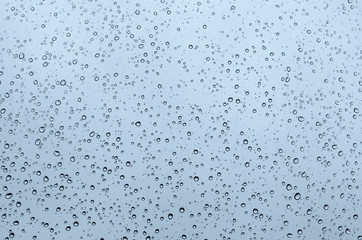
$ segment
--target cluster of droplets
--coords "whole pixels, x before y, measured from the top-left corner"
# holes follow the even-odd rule
[[[180,2],[163,0],[136,2],[63,1],[37,2],[31,1],[6,1],[0,4],[1,33],[0,39],[0,236],[4,239],[148,239],[351,239],[362,240],[361,171],[362,146],[361,101],[362,84],[360,60],[361,13],[358,3],[352,0],[342,3],[285,2],[278,4],[266,1],[233,2],[221,1]]]

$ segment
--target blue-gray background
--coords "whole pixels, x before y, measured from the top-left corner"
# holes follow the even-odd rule
[[[260,1],[70,1],[2,1],[0,5],[0,183],[0,234],[2,239],[286,239],[362,239],[361,172],[362,145],[361,101],[362,97],[361,58],[361,6],[359,1],[290,1],[286,2]]]

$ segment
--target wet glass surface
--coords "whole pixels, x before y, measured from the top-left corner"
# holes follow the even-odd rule
[[[184,1],[77,1],[69,0],[31,1],[1,1],[0,9],[0,239],[92,239],[96,240],[127,239],[285,239],[362,240],[361,169],[362,151],[361,4],[360,0],[340,1]]]

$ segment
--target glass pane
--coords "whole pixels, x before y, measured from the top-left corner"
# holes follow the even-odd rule
[[[103,1],[97,0],[65,1],[5,0],[0,3],[0,232],[1,239],[90,239],[94,240],[135,239],[330,239],[362,240],[361,171],[362,144],[361,5],[359,0],[337,1],[177,1],[164,0],[148,1]]]

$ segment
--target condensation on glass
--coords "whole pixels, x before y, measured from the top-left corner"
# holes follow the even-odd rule
[[[89,239],[93,240],[170,239],[279,239],[362,240],[362,174],[361,170],[362,150],[361,5],[359,0],[337,1],[173,1],[169,0],[143,1],[58,0],[48,1],[4,0],[0,5],[0,239]]]

